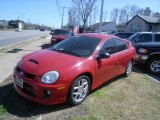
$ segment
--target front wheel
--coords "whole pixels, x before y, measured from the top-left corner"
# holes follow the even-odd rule
[[[124,74],[126,77],[130,75],[132,71],[133,65],[132,60],[131,59],[128,63]]]
[[[90,78],[88,76],[84,75],[83,75],[79,77],[72,83],[72,84],[67,97],[68,97],[68,103],[72,105],[77,105],[83,102],[87,96],[89,92],[90,88]]]
[[[153,58],[155,59],[150,59],[147,64],[147,66],[150,72],[154,74],[159,74],[160,72],[160,59],[158,58]]]

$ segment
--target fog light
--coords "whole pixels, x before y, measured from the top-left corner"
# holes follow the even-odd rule
[[[49,98],[51,95],[51,91],[47,90],[44,90],[44,98]]]

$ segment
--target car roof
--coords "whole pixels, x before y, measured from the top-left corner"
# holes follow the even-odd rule
[[[119,38],[119,37],[112,35],[105,34],[99,33],[83,33],[81,34],[77,34],[80,36],[86,36],[98,38],[102,40],[106,40],[110,38]]]

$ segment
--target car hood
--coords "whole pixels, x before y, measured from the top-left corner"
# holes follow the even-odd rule
[[[67,69],[69,67],[73,67],[78,63],[84,60],[86,58],[82,58],[74,56],[67,54],[57,52],[49,50],[45,49],[47,50],[41,50],[37,52],[31,54],[23,58],[18,65],[20,68],[28,73],[34,74],[35,75],[40,76],[49,71],[55,71],[53,70],[59,71],[63,71],[63,69]]]

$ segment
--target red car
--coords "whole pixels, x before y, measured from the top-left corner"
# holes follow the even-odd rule
[[[51,44],[55,44],[71,36],[72,35],[70,31],[65,29],[56,29],[52,31],[51,32],[50,34],[52,35],[51,40]]]
[[[20,60],[14,70],[14,87],[17,92],[22,96],[29,100],[39,103],[47,105],[62,103],[63,102],[67,102],[73,105],[79,104],[83,102],[90,91],[96,88],[112,78],[119,75],[124,74],[125,76],[129,76],[132,70],[132,63],[134,62],[135,54],[135,49],[129,41],[125,40],[125,41],[117,37],[108,35],[100,34],[90,34],[86,33],[86,34],[77,35],[69,38],[59,43],[48,49],[38,51],[25,56]]]

